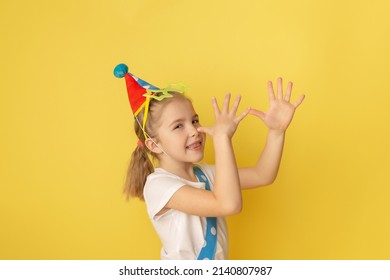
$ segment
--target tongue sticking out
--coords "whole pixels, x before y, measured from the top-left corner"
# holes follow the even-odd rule
[[[187,149],[191,149],[190,150],[199,148],[201,145],[201,143],[199,142],[192,144],[188,146],[187,145]]]

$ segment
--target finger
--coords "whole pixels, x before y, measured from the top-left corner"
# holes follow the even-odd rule
[[[295,108],[299,108],[298,107],[303,101],[305,97],[305,95],[301,95],[299,98],[293,105]]]
[[[230,112],[233,115],[235,115],[238,109],[240,103],[241,97],[242,96],[238,95],[235,100],[232,108]]]
[[[225,96],[224,102],[222,110],[222,113],[227,114],[229,111],[229,106],[231,94],[229,93],[228,92]]]
[[[285,98],[284,97],[285,101],[289,102],[291,97],[292,88],[293,84],[292,82],[289,82],[287,86]]]
[[[253,115],[260,118],[262,120],[264,120],[265,117],[265,113],[262,111],[261,111],[254,109],[250,109],[249,114]]]
[[[268,96],[270,101],[274,101],[275,100],[275,96],[273,88],[273,85],[271,81],[268,81],[267,85],[268,87]]]
[[[220,110],[216,99],[214,95],[212,98],[212,105],[214,112],[215,117],[217,118],[220,114]]]
[[[241,114],[235,118],[236,123],[238,123],[242,121],[249,113],[251,109],[250,107],[248,108]]]
[[[282,79],[280,76],[277,80],[277,96],[278,100],[282,100],[283,98],[283,88]]]

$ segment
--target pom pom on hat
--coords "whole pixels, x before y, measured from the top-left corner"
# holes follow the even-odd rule
[[[118,64],[114,69],[114,76],[118,78],[122,78],[128,73],[128,69],[127,65],[123,64]]]

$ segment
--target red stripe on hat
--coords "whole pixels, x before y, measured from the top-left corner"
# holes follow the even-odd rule
[[[128,73],[126,73],[125,76],[128,97],[133,114],[143,105],[146,100],[146,97],[142,96],[148,91],[146,89],[139,85],[135,79]]]

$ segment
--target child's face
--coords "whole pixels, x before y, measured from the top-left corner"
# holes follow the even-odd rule
[[[158,143],[167,154],[160,157],[160,163],[169,163],[176,164],[200,162],[203,158],[205,139],[205,134],[197,132],[197,128],[200,126],[199,122],[199,118],[189,100],[178,98],[167,104],[166,104],[161,115],[160,125],[157,131],[158,139]]]

